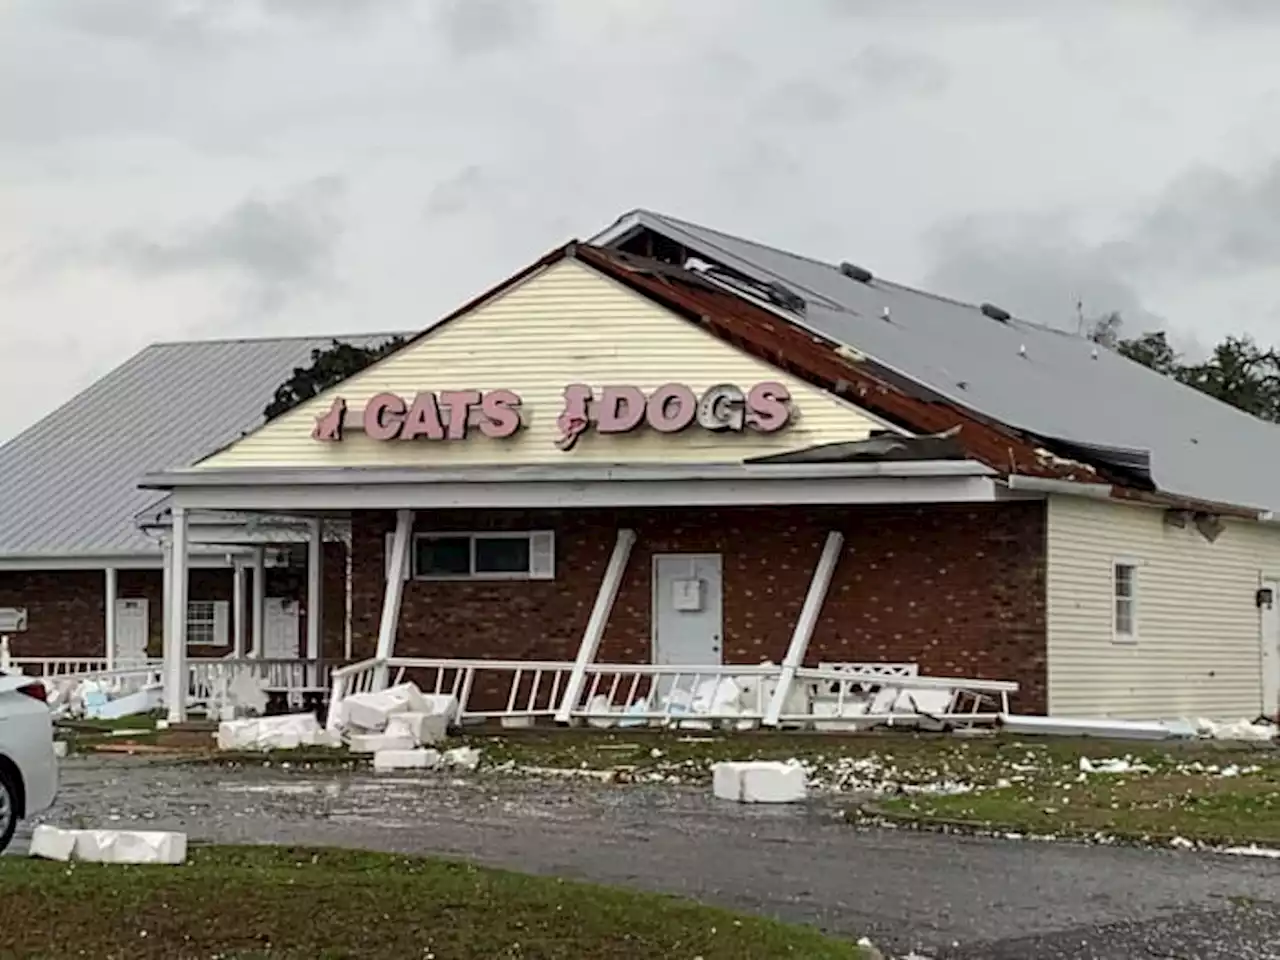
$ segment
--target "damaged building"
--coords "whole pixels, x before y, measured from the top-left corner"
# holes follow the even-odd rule
[[[242,529],[266,522],[345,531],[351,556],[343,601],[318,600],[326,641],[297,646],[299,659],[339,664],[337,692],[384,687],[399,677],[460,677],[464,713],[575,718],[600,696],[609,710],[627,709],[666,672],[780,664],[783,687],[806,670],[873,667],[987,682],[1015,713],[1144,718],[1274,716],[1280,699],[1280,626],[1274,597],[1280,572],[1280,527],[1273,522],[1277,430],[1080,337],[1018,319],[997,306],[964,304],[890,283],[851,263],[826,264],[653,213],[634,212],[592,240],[554,250],[340,384],[231,442],[157,464],[140,482],[171,567],[165,650],[174,691],[182,684],[192,626],[182,611],[197,592],[211,525]],[[487,663],[507,680],[474,679]]]

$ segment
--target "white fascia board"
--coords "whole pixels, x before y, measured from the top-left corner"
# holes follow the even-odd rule
[[[481,481],[415,484],[410,483],[326,485],[218,486],[178,488],[173,491],[174,503],[195,508],[253,510],[513,509],[623,507],[832,505],[991,502],[999,499],[995,481],[987,476],[948,476],[777,479],[747,478],[708,480],[635,480],[582,482],[554,481],[520,484]]]
[[[99,571],[109,569],[125,570],[142,569],[163,569],[163,556],[158,552],[154,555],[142,554],[27,555],[23,556],[0,556],[0,571],[11,572],[36,571]],[[211,553],[191,553],[188,565],[197,568],[230,568],[233,562],[226,552]]]

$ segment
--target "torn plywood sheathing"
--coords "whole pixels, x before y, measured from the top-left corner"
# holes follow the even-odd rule
[[[816,334],[766,308],[679,267],[596,247],[578,246],[577,258],[749,353],[820,388],[840,396],[884,420],[917,434],[940,434],[959,426],[956,436],[968,456],[999,471],[1085,483],[1112,482],[1089,464],[1046,462],[1037,452],[1043,445],[1003,425],[996,424],[901,377],[848,346]]]

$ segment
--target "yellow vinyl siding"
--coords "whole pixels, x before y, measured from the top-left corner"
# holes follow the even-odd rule
[[[826,442],[863,440],[879,424],[854,408],[742,352],[579,263],[566,260],[533,277],[323,395],[305,403],[197,465],[202,469],[502,464],[566,464],[574,462],[723,462]],[[795,416],[791,425],[776,433],[717,434],[693,428],[670,437],[642,428],[631,434],[610,436],[584,435],[570,453],[554,446],[564,386],[578,382],[594,386],[631,384],[647,391],[671,381],[686,383],[696,391],[727,381],[747,388],[763,379],[781,382],[791,391]],[[345,396],[350,409],[362,409],[369,398],[387,390],[410,398],[420,390],[511,388],[521,397],[524,428],[513,438],[493,441],[474,432],[465,442],[376,442],[355,431],[338,444],[315,441],[311,435],[316,415],[326,412],[334,395]]]
[[[1058,716],[1254,718],[1262,703],[1260,617],[1254,598],[1262,574],[1280,574],[1280,529],[1252,522],[1228,520],[1217,542],[1209,543],[1189,522],[1184,530],[1163,523],[1163,510],[1056,495],[1049,499],[1047,581],[1049,708]],[[1112,642],[1114,562],[1137,562],[1136,641]]]

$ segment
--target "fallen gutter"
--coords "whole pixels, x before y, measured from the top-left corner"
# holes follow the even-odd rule
[[[1084,483],[1018,474],[1009,474],[1005,481],[1008,489],[1039,493],[1073,496],[1102,500],[1109,500],[1113,498],[1115,488],[1109,483]]]

